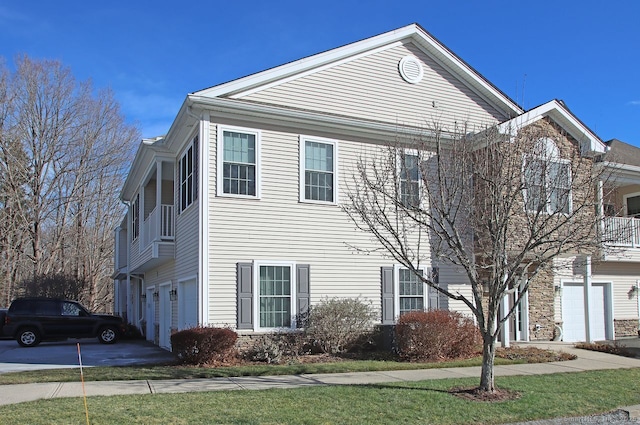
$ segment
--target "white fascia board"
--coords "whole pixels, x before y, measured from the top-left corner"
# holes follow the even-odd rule
[[[254,92],[286,82],[351,60],[399,45],[404,40],[412,40],[444,67],[455,74],[471,89],[478,93],[490,103],[500,107],[508,115],[521,114],[523,110],[474,70],[418,25],[412,24],[407,26],[376,36],[327,51],[226,83],[193,93],[193,95],[212,97],[228,96],[234,98],[245,96]]]
[[[321,131],[343,136],[350,136],[360,140],[365,139],[378,142],[388,143],[404,136],[411,137],[429,137],[430,133],[421,128],[361,120],[353,118],[330,115],[315,112],[294,110],[284,108],[251,103],[235,100],[189,95],[189,104],[195,108],[201,108],[210,111],[212,116],[218,118],[246,121],[252,124],[275,124],[292,128],[295,132],[316,131]]]
[[[499,90],[491,84],[481,75],[465,62],[442,44],[427,33],[419,28],[413,39],[429,53],[442,66],[446,69],[455,74],[473,90],[481,95],[491,104],[500,104],[507,115],[522,114],[524,110]]]
[[[258,85],[262,86],[284,78],[341,60],[403,39],[415,33],[418,28],[413,24],[399,29],[333,49],[304,58],[229,82],[193,93],[193,95],[216,97],[238,92],[244,92]]]
[[[170,152],[164,147],[164,137],[150,139],[143,139],[139,146],[120,193],[120,199],[124,201],[130,201],[141,183],[147,174],[149,169],[153,164],[155,158],[168,159],[172,158]]]
[[[588,143],[589,151],[596,153],[602,153],[606,152],[606,146],[597,136],[556,100],[553,100],[528,111],[515,118],[499,124],[498,128],[500,132],[514,137],[520,129],[529,125],[545,117],[550,117],[559,124],[573,137],[581,143]]]
[[[640,184],[640,167],[632,165],[617,163],[608,161],[604,161],[602,165],[611,176],[611,181],[616,184]]]

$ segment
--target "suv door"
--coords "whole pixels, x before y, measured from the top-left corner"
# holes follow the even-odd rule
[[[61,323],[63,323],[65,336],[72,338],[86,337],[93,336],[93,330],[95,323],[95,318],[80,305],[78,303],[67,301],[62,301],[61,310]]]
[[[43,336],[47,338],[54,337],[59,337],[64,335],[64,324],[62,323],[60,302],[57,300],[34,300],[32,305],[34,309],[33,313],[34,319],[42,325]]]

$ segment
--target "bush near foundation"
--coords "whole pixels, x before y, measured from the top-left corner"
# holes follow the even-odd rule
[[[305,322],[305,332],[310,341],[323,352],[333,354],[342,353],[363,344],[367,340],[373,329],[373,322],[376,315],[370,303],[358,298],[326,298],[316,305],[312,307]]]
[[[237,333],[227,328],[203,327],[195,327],[176,332],[171,335],[171,342],[173,351],[184,364],[200,365],[206,364],[211,365],[227,363],[236,358],[235,344],[238,337]]]
[[[477,353],[481,341],[479,330],[471,318],[464,316],[457,312],[442,310],[434,310],[426,312],[411,312],[404,314],[399,318],[395,328],[398,353],[402,358],[411,361],[439,361],[470,357]]]

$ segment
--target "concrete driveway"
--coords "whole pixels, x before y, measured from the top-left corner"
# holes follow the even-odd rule
[[[99,343],[96,337],[91,339],[72,339],[56,342],[43,342],[37,346],[28,348],[22,347],[14,340],[0,340],[0,373],[30,370],[65,368],[79,367],[77,343],[80,343],[80,348],[83,366],[124,366],[140,364],[166,363],[175,360],[173,354],[146,341],[138,340],[120,340],[116,344],[108,345]]]

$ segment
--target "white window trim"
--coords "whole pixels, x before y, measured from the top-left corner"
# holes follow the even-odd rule
[[[640,192],[633,192],[635,193],[631,193],[623,195],[623,200],[624,216],[627,217],[634,217],[628,215],[628,198],[640,197]]]
[[[217,154],[216,152],[217,163],[216,195],[220,197],[225,197],[247,199],[261,199],[261,131],[256,129],[223,125],[217,125]],[[229,131],[256,135],[255,136],[256,142],[255,152],[256,160],[256,195],[245,195],[224,193],[223,186],[223,170],[224,160],[223,156],[224,152],[224,131]]]
[[[394,264],[393,269],[394,300],[394,304],[395,320],[397,321],[400,316],[400,309],[399,278],[399,272],[402,268],[408,270],[408,268],[402,265],[398,264]],[[428,305],[428,286],[423,281],[423,301],[424,311],[428,311],[429,306]],[[423,266],[417,269],[422,272],[425,276],[427,268]]]
[[[398,151],[398,154],[396,160],[396,170],[398,177],[398,195],[401,195],[402,180],[400,176],[401,176],[403,164],[403,155],[416,156],[418,159],[418,165],[419,173],[417,182],[418,184],[418,191],[419,203],[418,207],[423,208],[423,203],[422,196],[424,188],[423,189],[422,172],[421,168],[423,157],[418,149],[412,149],[406,148]]]
[[[197,133],[188,138],[188,143],[187,143],[179,156],[177,169],[178,177],[178,201],[177,210],[181,213],[189,209],[192,205],[196,203],[198,197],[195,188],[198,187],[196,180],[198,176],[194,175],[198,166],[195,162],[196,157],[200,156],[195,152],[194,139],[199,136]],[[192,167],[191,171],[192,179],[192,184],[191,188],[192,194],[192,198],[191,202],[183,210],[182,205],[182,160],[187,154],[190,148],[192,148]],[[200,146],[200,142],[199,140],[198,146]]]
[[[331,205],[338,205],[339,193],[338,180],[338,142],[335,140],[312,136],[300,135],[299,138],[299,201],[302,203],[309,203]],[[305,187],[306,161],[305,150],[307,141],[332,145],[333,147],[333,201],[326,201],[307,199],[305,197]]]
[[[525,179],[526,175],[526,168],[527,160],[536,159],[549,163],[568,164],[569,201],[568,212],[562,214],[568,215],[572,213],[573,209],[572,200],[573,196],[571,160],[560,158],[556,142],[552,139],[548,138],[543,138],[538,141],[545,143],[545,155],[525,155],[522,164],[522,173],[521,173],[524,185],[524,209],[526,213],[538,212],[535,210],[530,210],[527,206],[529,199],[528,183]],[[557,213],[551,207],[551,203],[548,194],[551,187],[548,180],[545,177],[544,182],[544,187],[546,195],[546,203],[544,212],[550,215]]]
[[[295,262],[262,260],[253,261],[253,299],[254,321],[254,332],[271,332],[292,329],[290,330],[296,329],[297,325],[296,321],[297,303],[297,292],[296,294],[297,283],[296,279],[297,271]],[[278,328],[268,327],[260,327],[260,266],[284,266],[290,268],[291,284],[290,296],[291,298],[291,326],[289,327]]]

